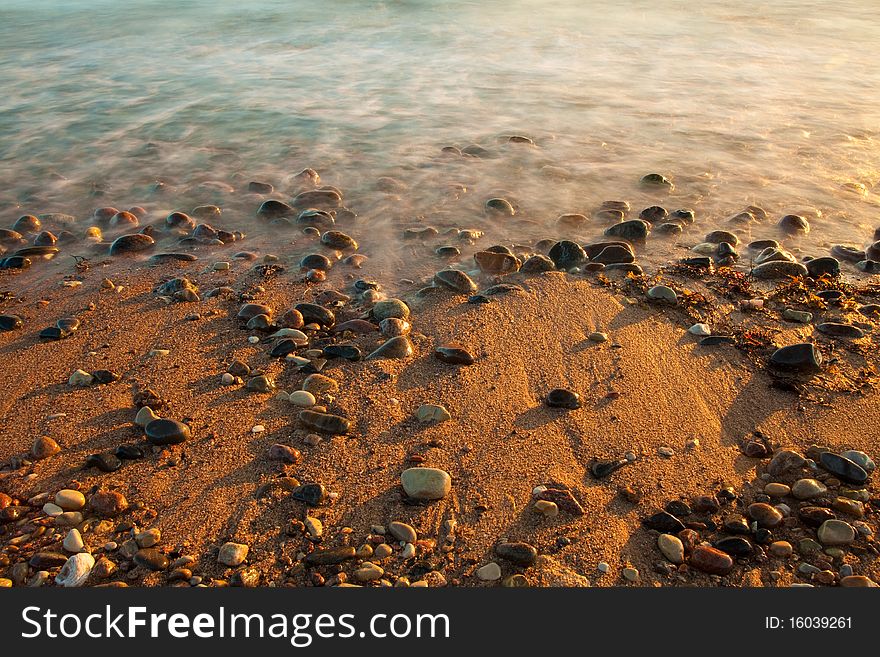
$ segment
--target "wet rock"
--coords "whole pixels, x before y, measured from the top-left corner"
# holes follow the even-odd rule
[[[323,210],[309,208],[300,212],[296,219],[297,226],[304,226],[309,227],[303,231],[311,229],[316,237],[320,235],[319,228],[332,228],[335,224],[335,219],[333,215]]]
[[[779,279],[789,277],[807,276],[808,272],[807,268],[800,263],[783,260],[768,260],[756,266],[751,270],[751,274],[756,278],[761,279]]]
[[[537,550],[530,544],[523,542],[510,542],[506,543],[500,543],[495,546],[495,553],[501,558],[518,566],[525,567],[533,565],[537,558]]]
[[[404,470],[401,474],[401,484],[408,497],[419,500],[439,500],[446,496],[451,488],[451,479],[448,473],[442,469],[417,467]]]
[[[582,265],[587,259],[586,253],[582,247],[576,243],[568,240],[562,240],[553,245],[548,255],[558,269],[567,270]]]
[[[808,220],[803,216],[794,214],[790,214],[782,217],[778,225],[781,230],[786,233],[791,235],[800,234],[804,235],[810,232],[810,226]]]
[[[725,575],[731,571],[733,567],[733,559],[726,553],[716,548],[702,545],[698,545],[692,550],[689,561],[690,565],[698,570],[711,574],[720,575]]]
[[[144,428],[147,439],[152,445],[162,446],[178,444],[184,442],[192,436],[189,427],[181,422],[171,419],[161,418],[149,422]]]
[[[303,321],[307,324],[314,323],[326,328],[332,328],[335,323],[335,316],[333,312],[319,305],[310,303],[299,303],[293,308],[301,314]]]
[[[518,271],[520,267],[520,260],[513,255],[508,253],[493,252],[488,250],[475,253],[473,257],[475,262],[482,272],[499,275],[512,273]]]
[[[116,239],[111,245],[109,251],[109,256],[123,255],[142,252],[151,248],[155,245],[155,240],[151,237],[147,235],[138,233],[138,234],[123,235]]]
[[[714,547],[719,550],[734,557],[744,557],[749,555],[754,551],[754,547],[748,539],[740,536],[724,537],[714,543]]]
[[[641,219],[623,221],[608,228],[604,232],[605,236],[616,237],[630,241],[637,242],[645,241],[650,231],[650,225]]]
[[[389,339],[378,348],[367,356],[366,360],[383,359],[402,359],[407,358],[413,355],[414,351],[411,341],[405,336],[396,336]]]
[[[572,391],[560,388],[557,388],[550,391],[546,397],[546,405],[553,408],[574,409],[581,408],[580,395]]]
[[[473,357],[470,352],[461,345],[453,344],[446,344],[435,347],[434,352],[435,358],[449,364],[464,365],[471,365],[475,362]]]
[[[865,251],[858,248],[846,245],[834,245],[831,250],[831,254],[836,258],[855,263],[866,259]]]
[[[642,210],[639,214],[639,218],[652,224],[655,223],[661,222],[666,219],[669,213],[666,209],[660,206],[651,206]]]
[[[856,450],[848,450],[840,454],[840,456],[855,463],[868,473],[873,472],[876,466],[873,460],[864,452]]]
[[[802,343],[791,345],[777,349],[770,357],[770,367],[781,372],[800,374],[814,374],[821,371],[822,357],[815,345],[811,343]]]
[[[322,208],[335,208],[341,205],[342,198],[340,192],[333,188],[323,188],[301,192],[290,201],[295,208],[310,208],[315,207]]]
[[[260,194],[271,194],[274,190],[273,185],[264,182],[256,181],[250,181],[247,188],[249,192]]]
[[[329,271],[332,265],[330,259],[321,254],[308,254],[301,259],[299,265],[300,269],[310,270]]]
[[[299,346],[295,340],[287,338],[279,341],[271,350],[269,355],[272,357],[285,357],[288,355],[296,352]]]
[[[820,332],[830,336],[851,339],[856,339],[864,337],[865,332],[858,327],[849,324],[834,322],[825,322],[817,325],[816,329]]]
[[[349,420],[341,416],[309,410],[304,410],[299,412],[299,418],[302,424],[310,429],[327,433],[336,434],[345,434],[349,432],[351,428],[351,424]]]
[[[336,344],[334,345],[329,345],[323,349],[322,353],[325,359],[331,359],[339,358],[354,362],[361,360],[362,356],[362,352],[357,346],[344,344]]]
[[[835,277],[840,274],[840,263],[836,258],[828,256],[810,259],[806,264],[807,271],[810,276],[814,278],[818,278],[822,276],[828,276]]]
[[[597,459],[590,464],[590,472],[593,477],[597,479],[602,479],[609,476],[629,463],[626,459],[607,460],[605,459]]]
[[[782,523],[784,517],[779,510],[765,503],[754,503],[748,506],[748,514],[751,519],[757,522],[759,526],[771,529]]]
[[[512,204],[504,198],[489,198],[485,204],[485,208],[488,212],[508,216],[514,216],[516,212]]]
[[[609,244],[599,253],[591,259],[591,262],[606,264],[631,263],[634,261],[635,257],[631,250],[627,247],[615,244]]]
[[[525,260],[520,270],[523,273],[539,273],[555,270],[555,265],[551,259],[546,256],[538,254],[539,255],[534,255]]]
[[[273,311],[270,307],[264,304],[252,303],[247,303],[242,305],[237,314],[237,318],[244,321],[247,321],[259,315],[263,315],[271,317]]]
[[[263,202],[259,207],[257,211],[257,216],[266,219],[287,218],[295,216],[297,212],[293,207],[283,202],[274,199],[270,199]]]
[[[868,474],[863,468],[853,461],[842,456],[829,452],[823,452],[819,459],[820,466],[840,479],[855,484],[862,485],[868,480]]]
[[[686,528],[682,521],[666,511],[660,511],[642,520],[642,524],[649,529],[653,529],[665,533],[676,534]]]
[[[136,460],[144,458],[145,454],[143,449],[135,445],[120,445],[114,450],[114,454],[117,458],[125,460]]]
[[[436,273],[434,277],[435,284],[445,288],[451,289],[460,293],[471,294],[477,291],[477,284],[465,273],[458,270],[450,269],[445,269]]]
[[[672,191],[674,187],[673,183],[663,175],[656,173],[650,173],[645,175],[640,179],[640,183],[643,187],[652,188],[662,188],[668,191]]]

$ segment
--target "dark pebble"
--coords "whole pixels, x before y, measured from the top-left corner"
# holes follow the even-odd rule
[[[436,346],[434,353],[435,358],[449,364],[466,365],[472,365],[474,362],[474,357],[462,346],[451,344]]]
[[[161,446],[177,444],[181,443],[190,438],[191,434],[189,427],[181,422],[171,419],[162,418],[153,420],[146,425],[145,430],[146,436],[150,443],[154,445]]]
[[[144,548],[137,551],[133,559],[136,565],[142,566],[154,571],[162,571],[168,568],[169,560],[165,555],[154,548]]]
[[[566,270],[579,266],[587,260],[587,256],[583,248],[577,243],[567,240],[562,240],[553,245],[549,252],[548,256],[553,262],[557,269]]]
[[[733,536],[720,539],[714,543],[714,547],[734,557],[742,557],[747,556],[753,552],[754,548],[750,541],[743,537],[737,536]]]
[[[660,511],[642,520],[642,524],[647,528],[656,530],[665,533],[676,534],[686,528],[680,519],[665,511]]]
[[[316,550],[306,555],[304,562],[309,565],[318,566],[336,565],[354,558],[356,554],[355,548],[350,546],[321,550]]]
[[[839,478],[851,483],[861,485],[867,481],[868,475],[866,471],[860,466],[849,459],[831,452],[824,452],[820,455],[819,462],[821,467],[830,472]]]
[[[326,497],[326,490],[322,484],[311,483],[298,486],[291,492],[291,497],[296,500],[303,502],[310,506],[316,507],[322,504]]]
[[[23,326],[23,322],[22,318],[16,315],[0,315],[0,331],[10,331],[18,329]]]
[[[533,565],[537,558],[537,550],[532,546],[527,543],[521,542],[511,542],[509,543],[500,543],[495,546],[495,553],[500,557],[518,566],[527,567]]]
[[[335,323],[335,316],[332,311],[316,304],[308,303],[300,303],[293,307],[302,315],[304,323],[315,323],[325,328],[332,328]]]
[[[771,367],[784,372],[811,374],[820,372],[822,363],[822,355],[813,343],[801,343],[799,344],[791,345],[778,349],[771,355],[770,362]]]
[[[330,359],[339,358],[354,362],[362,359],[362,352],[357,346],[351,345],[329,345],[324,348],[322,354],[325,358]]]
[[[103,452],[90,455],[86,458],[86,467],[94,467],[104,472],[112,472],[118,470],[122,465],[120,460],[117,456],[110,452]]]
[[[145,455],[143,449],[135,445],[119,445],[114,451],[115,456],[120,459],[133,460],[144,458]]]
[[[546,405],[554,408],[573,409],[581,408],[580,395],[567,389],[557,388],[550,391],[546,397]]]

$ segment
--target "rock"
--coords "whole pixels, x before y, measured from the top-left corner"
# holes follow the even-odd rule
[[[807,234],[810,230],[810,225],[806,218],[800,215],[790,214],[782,217],[778,225],[781,230],[788,234]]]
[[[43,460],[60,452],[61,450],[60,446],[51,438],[45,436],[41,436],[35,439],[30,452],[32,457],[36,460]]]
[[[675,516],[665,511],[660,511],[642,520],[642,524],[647,528],[656,530],[663,533],[676,534],[685,529],[685,525]]]
[[[329,393],[336,393],[339,389],[338,383],[333,379],[327,376],[315,373],[307,376],[302,385],[303,390],[312,394],[317,397]]]
[[[395,337],[408,335],[411,330],[411,325],[406,321],[396,318],[388,318],[381,321],[379,325],[379,328],[382,334],[389,337]]]
[[[387,359],[404,359],[412,356],[414,352],[413,346],[408,337],[401,335],[390,338],[378,348],[367,356],[366,360]]]
[[[276,443],[269,447],[268,454],[269,458],[273,460],[279,460],[289,464],[293,464],[299,462],[301,459],[301,453],[295,448],[287,445]]]
[[[90,507],[93,512],[100,516],[114,516],[124,511],[128,508],[128,503],[123,494],[116,491],[100,491],[93,494],[89,501]]]
[[[439,423],[451,419],[450,413],[443,406],[430,404],[422,404],[417,411],[416,416],[419,421],[427,423],[430,422]]]
[[[288,204],[272,199],[270,199],[263,202],[259,207],[257,211],[257,216],[266,219],[272,219],[292,217],[296,215],[296,210]]]
[[[819,278],[823,276],[837,277],[840,273],[840,263],[836,258],[827,256],[812,259],[805,263],[809,275],[814,278]]]
[[[66,489],[61,489],[54,497],[55,504],[66,511],[77,511],[81,509],[85,506],[86,502],[85,496],[80,492],[76,490]]]
[[[380,322],[385,319],[390,318],[395,318],[405,320],[409,319],[410,313],[409,307],[402,301],[398,299],[388,299],[376,303],[372,309],[372,315],[375,320]]]
[[[820,332],[831,336],[852,339],[856,339],[864,337],[865,333],[861,328],[849,324],[834,322],[825,322],[817,325],[816,329]]]
[[[784,497],[790,494],[791,488],[785,484],[777,483],[769,483],[764,488],[764,493],[771,497],[776,498]]]
[[[0,315],[0,331],[12,331],[21,328],[23,325],[23,320],[18,315]]]
[[[814,374],[821,371],[822,361],[822,355],[813,343],[801,343],[780,348],[773,352],[770,359],[771,367],[781,372],[800,374]]]
[[[353,573],[353,577],[357,582],[366,583],[378,580],[383,576],[385,571],[379,566],[370,562],[364,562],[360,568],[356,569]]]
[[[534,504],[533,507],[536,512],[546,517],[550,518],[557,517],[559,513],[559,506],[554,502],[542,499],[538,499]]]
[[[307,515],[304,524],[309,535],[313,538],[320,538],[323,534],[323,523],[318,519]]]
[[[465,273],[461,271],[452,269],[445,269],[436,273],[434,277],[434,283],[439,286],[451,289],[457,292],[467,294],[473,294],[477,289],[476,283]]]
[[[664,301],[671,304],[677,304],[677,295],[674,290],[664,285],[657,285],[649,289],[647,293],[647,297],[653,300]]]
[[[111,245],[109,251],[109,256],[123,255],[141,252],[152,248],[155,244],[155,240],[148,235],[140,233],[120,236]]]
[[[316,404],[316,398],[312,393],[305,390],[291,392],[288,399],[294,405],[304,408],[310,408]]]
[[[817,532],[817,536],[820,543],[824,546],[832,546],[847,545],[851,543],[855,540],[856,533],[854,528],[848,523],[840,520],[830,519],[822,523]]]
[[[650,173],[645,175],[640,179],[640,183],[643,187],[654,188],[664,188],[668,191],[672,191],[674,187],[673,183],[664,176],[657,173]]]
[[[806,506],[799,509],[798,516],[804,524],[815,527],[819,526],[829,519],[835,519],[835,514],[831,511],[823,507]]]
[[[753,503],[748,508],[748,514],[751,519],[756,521],[759,526],[772,529],[782,523],[784,518],[781,512],[777,509],[765,503]]]
[[[488,251],[482,251],[474,254],[473,258],[480,270],[485,273],[499,275],[509,274],[519,270],[521,264],[518,258],[509,253],[505,253]]]
[[[854,462],[842,456],[829,452],[824,452],[820,455],[819,462],[821,467],[830,472],[839,478],[850,483],[861,485],[867,481],[868,475],[864,469]]]
[[[574,242],[567,240],[563,240],[553,245],[548,255],[557,269],[566,270],[582,265],[587,259],[587,254],[581,246]]]
[[[857,518],[863,518],[865,514],[864,506],[861,502],[843,497],[837,497],[832,503],[832,508],[837,511]]]
[[[561,388],[557,388],[550,391],[547,395],[545,401],[547,405],[552,408],[560,408],[573,410],[581,407],[580,397],[576,392]]]
[[[161,531],[157,528],[153,528],[137,533],[134,538],[137,545],[141,548],[149,548],[158,544],[161,539]]]
[[[191,433],[188,426],[178,421],[164,418],[160,418],[149,422],[144,428],[147,439],[152,445],[163,446],[172,445],[182,443],[191,437]]]
[[[163,571],[167,569],[169,565],[169,560],[166,555],[154,548],[138,549],[132,560],[138,565],[153,571]]]
[[[506,543],[500,543],[495,546],[495,553],[500,557],[518,566],[527,567],[534,564],[537,558],[537,550],[530,544],[523,542],[510,542]]]
[[[415,543],[418,538],[416,530],[411,526],[405,523],[393,521],[387,527],[388,532],[395,538],[400,541],[407,543]]]
[[[274,381],[266,375],[260,375],[250,378],[245,388],[261,393],[269,393],[275,390],[276,387]]]
[[[873,472],[876,466],[873,460],[864,452],[856,450],[849,450],[840,454],[841,457],[849,460],[856,464],[868,473]]]
[[[502,574],[500,566],[495,562],[490,562],[476,570],[476,575],[480,580],[489,582],[496,581],[501,578]]]
[[[79,587],[87,580],[95,564],[95,560],[91,554],[81,552],[67,559],[58,575],[55,579],[56,584],[68,588]]]
[[[800,263],[781,260],[770,260],[757,265],[751,271],[752,276],[759,279],[778,279],[792,277],[806,276],[808,272],[806,267]]]
[[[812,322],[813,317],[812,313],[804,311],[800,311],[790,308],[786,308],[782,314],[783,318],[792,321],[805,324]]]
[[[491,198],[485,202],[485,209],[490,212],[501,215],[511,216],[515,216],[515,210],[512,204],[504,198]]]
[[[823,484],[815,479],[806,478],[797,480],[791,488],[791,494],[796,498],[800,500],[806,500],[823,495],[828,491],[827,487]]]
[[[304,561],[307,565],[318,566],[336,565],[355,557],[356,551],[354,547],[348,546],[323,550],[317,550],[306,555]]]
[[[551,259],[543,255],[538,254],[530,257],[522,264],[520,271],[522,273],[528,273],[535,274],[555,270],[555,265]]]
[[[561,509],[575,516],[583,516],[585,512],[581,504],[574,496],[570,490],[562,488],[551,488],[544,488],[537,496],[537,499],[554,503]]]
[[[658,538],[658,547],[666,559],[675,564],[683,563],[684,559],[684,547],[682,541],[677,537],[670,534],[661,534]]]
[[[64,553],[44,551],[35,553],[28,562],[31,567],[38,569],[47,569],[62,566],[67,562],[68,558]]]
[[[92,375],[80,369],[74,372],[68,379],[68,385],[73,386],[88,386],[92,384],[94,380]]]
[[[221,547],[218,554],[218,562],[229,567],[235,567],[240,565],[246,560],[249,550],[248,545],[232,542],[226,542]]]
[[[472,365],[474,362],[474,358],[465,348],[460,345],[454,344],[446,344],[435,347],[434,354],[435,358],[446,363],[461,365]]]
[[[160,419],[158,415],[148,406],[143,406],[138,411],[134,419],[134,423],[138,426],[145,427],[154,420]]]
[[[720,575],[725,575],[731,571],[734,565],[733,560],[729,555],[719,549],[703,545],[698,545],[692,550],[689,561],[690,565],[698,570],[711,574]]]
[[[319,305],[310,303],[299,303],[294,307],[301,315],[306,324],[314,323],[324,328],[332,328],[335,323],[335,315],[329,310]]]
[[[736,558],[749,556],[754,550],[752,543],[747,539],[741,536],[732,536],[722,538],[714,543],[714,547],[719,550]]]
[[[851,576],[842,577],[840,581],[840,587],[868,587],[873,588],[879,585],[866,576],[849,575]]]
[[[113,452],[103,452],[89,455],[86,459],[85,463],[86,467],[94,467],[104,472],[113,472],[119,469],[122,464],[119,458]]]
[[[401,475],[401,483],[406,494],[411,498],[419,500],[439,500],[446,496],[451,488],[451,477],[446,471],[435,468],[414,467],[403,471]]]
[[[342,251],[349,249],[354,250],[358,250],[358,243],[350,236],[343,232],[335,230],[329,230],[322,234],[321,239],[321,243],[328,247]]]
[[[650,231],[650,225],[648,222],[638,219],[624,221],[611,226],[604,231],[605,236],[615,237],[634,242],[644,242]]]
[[[299,421],[309,429],[340,435],[348,433],[351,428],[351,424],[349,420],[341,416],[309,410],[304,410],[299,412]]]
[[[321,484],[315,483],[310,483],[295,487],[290,496],[297,500],[305,503],[310,506],[316,507],[321,505],[325,500],[327,495],[325,487]]]

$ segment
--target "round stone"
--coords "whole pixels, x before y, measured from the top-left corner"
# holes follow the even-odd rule
[[[537,560],[537,550],[532,546],[524,542],[511,542],[507,543],[500,543],[495,546],[495,551],[498,556],[516,565],[526,567],[531,566]]]
[[[800,500],[808,500],[822,495],[828,491],[827,487],[816,479],[806,478],[795,482],[791,488],[791,492],[794,497]]]
[[[581,407],[579,394],[569,390],[561,388],[557,388],[552,390],[547,394],[546,401],[547,406],[554,408],[560,408],[573,410]]]
[[[681,564],[684,560],[684,547],[682,542],[678,537],[668,534],[661,534],[658,538],[658,547],[666,559],[675,564]]]
[[[247,557],[249,550],[248,545],[231,542],[226,542],[221,547],[218,554],[218,561],[222,564],[231,567],[235,567],[243,563]]]
[[[772,529],[780,524],[784,518],[781,512],[777,509],[765,503],[753,503],[748,508],[748,514],[751,519],[756,521],[759,526]]]
[[[791,491],[790,487],[781,483],[768,483],[764,489],[764,493],[771,497],[779,498],[788,495]]]
[[[31,456],[37,460],[41,460],[59,453],[61,450],[60,446],[51,438],[44,436],[40,436],[34,440],[34,442],[31,448]]]
[[[734,561],[729,554],[715,548],[703,545],[698,545],[693,550],[690,557],[690,565],[698,570],[711,574],[724,575],[728,573],[732,570]]]
[[[56,494],[54,500],[57,505],[66,511],[77,511],[81,509],[85,506],[86,502],[85,496],[79,491],[67,489],[63,489]]]
[[[409,307],[402,301],[398,299],[387,299],[376,303],[373,307],[372,312],[373,318],[377,321],[381,321],[388,318],[395,318],[408,321],[410,313]]]
[[[407,543],[415,543],[418,537],[415,529],[410,525],[400,522],[394,521],[389,524],[387,530],[393,537],[400,541]]]
[[[834,519],[830,519],[822,523],[817,532],[817,536],[820,543],[825,546],[830,546],[847,545],[853,542],[856,534],[854,529],[849,523]]]
[[[495,562],[490,562],[477,570],[476,574],[479,579],[483,581],[496,581],[501,578],[502,574],[500,566]]]
[[[189,427],[181,422],[174,420],[161,418],[152,421],[145,426],[145,433],[147,438],[151,444],[159,446],[173,445],[181,443],[190,438],[191,435]]]
[[[793,553],[793,546],[787,541],[775,541],[769,545],[769,551],[772,556],[780,558],[785,558],[789,556]]]
[[[441,499],[447,495],[451,489],[451,476],[442,469],[417,467],[404,470],[401,475],[401,483],[407,495],[411,498],[421,500],[436,500]]]
[[[304,390],[301,390],[290,393],[288,398],[291,403],[297,406],[305,408],[310,408],[316,404],[316,398],[311,392]]]
[[[677,304],[677,295],[674,290],[664,285],[658,285],[649,289],[647,293],[648,298],[653,300],[662,301],[672,304]]]

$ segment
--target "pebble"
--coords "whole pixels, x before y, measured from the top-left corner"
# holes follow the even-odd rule
[[[808,479],[800,479],[793,484],[791,488],[791,493],[796,499],[805,500],[820,496],[827,492],[827,487],[822,483],[815,479],[806,478]]]
[[[300,391],[295,391],[289,394],[288,401],[296,406],[304,408],[309,408],[313,406],[317,403],[315,396],[311,392],[304,390],[298,390]]]
[[[556,268],[567,271],[574,267],[582,265],[587,259],[587,255],[583,248],[577,243],[567,240],[562,240],[553,245],[548,254],[548,256],[554,264]]]
[[[68,385],[73,386],[90,386],[94,380],[93,376],[84,370],[78,369],[68,378]]]
[[[289,464],[293,464],[299,462],[301,459],[301,453],[296,448],[283,444],[278,443],[271,445],[268,451],[269,458],[273,460],[279,460]]]
[[[444,344],[434,348],[434,355],[437,359],[447,363],[461,365],[472,365],[474,362],[474,358],[469,351],[460,345],[454,344]]]
[[[63,540],[62,546],[65,550],[72,553],[78,553],[84,550],[84,543],[81,534],[76,528],[71,528]]]
[[[677,295],[674,290],[664,285],[657,285],[649,289],[647,293],[647,297],[653,300],[664,301],[671,304],[677,304]]]
[[[116,491],[100,491],[93,494],[89,500],[89,504],[92,511],[100,516],[114,516],[124,511],[128,508],[128,503],[123,494]]]
[[[191,433],[189,427],[181,422],[164,418],[150,421],[144,428],[147,439],[152,445],[163,446],[172,445],[182,443],[191,437]]]
[[[696,336],[703,337],[711,335],[711,328],[706,324],[698,323],[691,326],[688,330],[689,333]]]
[[[698,545],[692,550],[689,561],[690,565],[698,570],[711,574],[720,575],[725,575],[732,570],[734,563],[730,555],[716,548],[703,545]]]
[[[625,580],[629,582],[636,583],[640,581],[640,573],[638,569],[631,567],[626,567],[622,569],[621,574]]]
[[[417,467],[404,470],[401,474],[401,485],[409,498],[420,500],[438,500],[444,498],[449,492],[451,488],[451,476],[442,469]]]
[[[390,338],[378,348],[371,353],[366,358],[367,360],[380,359],[402,359],[407,358],[413,355],[414,349],[410,339],[403,335]]]
[[[856,450],[849,450],[840,454],[840,456],[855,463],[868,473],[873,472],[876,466],[872,459],[864,452]]]
[[[461,271],[452,269],[445,269],[436,273],[434,277],[434,283],[439,286],[447,288],[463,294],[472,294],[477,291],[477,285],[467,274]]]
[[[323,524],[318,518],[307,516],[304,522],[304,524],[309,535],[313,538],[320,538],[323,534]]]
[[[495,562],[490,562],[476,570],[476,575],[480,580],[490,582],[499,580],[502,575],[501,567]]]
[[[138,426],[145,427],[152,421],[160,419],[158,415],[148,406],[143,406],[138,411],[134,419],[134,423]]]
[[[547,395],[545,400],[547,405],[552,408],[560,408],[572,410],[580,408],[581,404],[579,394],[569,390],[561,388],[557,388],[550,391]]]
[[[163,571],[167,569],[169,565],[169,560],[166,555],[154,548],[138,549],[134,555],[133,560],[137,565],[142,566],[153,571]]]
[[[840,586],[845,587],[868,587],[873,588],[879,585],[866,576],[851,575],[841,578],[840,582]]]
[[[249,550],[249,546],[243,544],[231,542],[226,542],[221,547],[218,554],[218,561],[222,564],[231,567],[235,567],[240,565],[246,560]]]
[[[135,541],[140,548],[149,548],[154,546],[160,542],[161,538],[161,531],[157,528],[153,528],[137,533],[135,536]]]
[[[272,379],[265,375],[259,375],[249,379],[246,385],[247,389],[262,393],[268,393],[274,391],[276,386]]]
[[[304,410],[299,412],[299,419],[302,424],[310,429],[338,435],[342,435],[348,433],[351,428],[351,424],[349,420],[341,416],[309,410]]]
[[[554,502],[547,500],[540,499],[535,502],[533,507],[536,512],[546,517],[550,518],[557,517],[559,513],[559,506]]]
[[[819,462],[821,467],[843,480],[855,484],[863,484],[867,481],[868,475],[864,469],[854,462],[842,456],[829,452],[824,452],[820,455]]]
[[[0,315],[0,331],[10,331],[18,329],[23,326],[23,320],[18,315]]]
[[[451,419],[451,415],[447,409],[441,405],[427,404],[422,404],[416,412],[416,417],[420,422],[427,423],[431,422],[436,423],[440,423]]]
[[[773,352],[770,361],[771,367],[781,371],[799,374],[814,374],[819,372],[823,361],[822,356],[814,344],[810,343],[801,343],[780,348]]]
[[[55,504],[65,511],[76,511],[81,509],[85,506],[86,502],[85,496],[80,492],[76,490],[66,489],[61,489],[54,497]]]
[[[348,546],[321,550],[316,550],[306,555],[304,561],[307,565],[319,566],[336,565],[355,557],[356,551],[354,547]]]
[[[416,530],[410,525],[400,522],[394,521],[388,524],[387,530],[393,537],[400,541],[407,543],[415,543],[418,538]]]
[[[500,543],[495,546],[495,553],[500,557],[516,565],[526,567],[533,565],[537,558],[537,550],[529,544],[524,542],[510,542],[506,543]]]
[[[834,519],[829,519],[822,523],[817,532],[817,536],[820,543],[825,546],[830,546],[847,545],[854,541],[856,533],[852,525],[846,522]]]
[[[748,506],[748,514],[751,519],[756,521],[759,526],[771,529],[781,524],[784,518],[783,514],[777,509],[765,503],[754,503]]]
[[[95,560],[92,555],[84,552],[81,552],[68,558],[55,579],[56,584],[68,588],[79,587],[87,580],[95,564]]]
[[[771,555],[780,558],[786,558],[792,555],[793,551],[792,545],[787,541],[776,541],[771,543],[768,549]]]
[[[353,576],[355,580],[362,583],[366,583],[378,580],[385,574],[384,569],[377,565],[370,562],[364,562],[361,566],[354,571]]]
[[[771,497],[784,497],[790,494],[791,488],[787,485],[780,483],[769,483],[764,488],[764,493]]]
[[[660,534],[658,538],[658,548],[667,560],[675,564],[683,563],[684,559],[684,546],[681,540],[677,537],[670,534]]]
[[[40,436],[35,439],[32,445],[30,453],[35,460],[43,460],[60,452],[61,450],[60,446],[51,438],[44,436]]]
[[[122,464],[119,458],[112,452],[103,452],[89,455],[85,461],[86,467],[94,467],[104,472],[113,472],[119,469]]]

